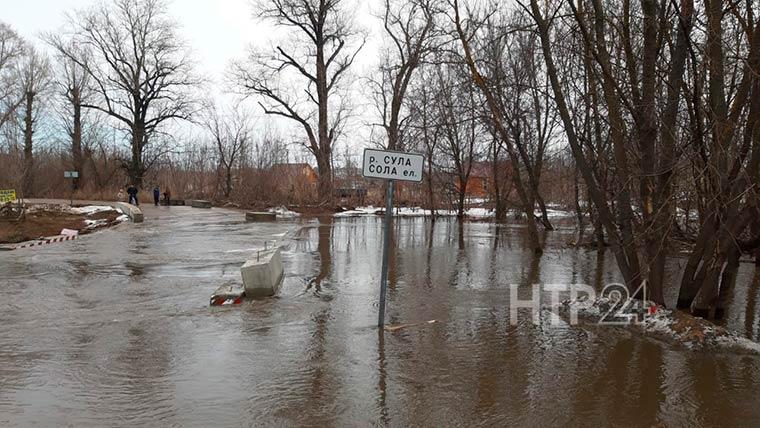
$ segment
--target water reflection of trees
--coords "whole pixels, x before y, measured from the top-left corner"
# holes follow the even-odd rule
[[[744,325],[745,335],[752,340],[758,340],[760,335],[757,330],[757,314],[758,310],[757,305],[758,293],[760,293],[760,269],[756,268],[754,274],[752,281],[747,292],[747,302],[745,312],[745,320]]]
[[[319,270],[316,276],[309,281],[306,290],[314,289],[314,292],[318,294],[322,291],[322,282],[331,275],[332,265],[332,246],[333,224],[334,220],[331,216],[319,218],[319,225],[317,228],[318,237],[317,244],[317,251],[320,259],[319,266]]]

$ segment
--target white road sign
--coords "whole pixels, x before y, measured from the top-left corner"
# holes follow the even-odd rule
[[[423,177],[424,156],[417,154],[370,149],[365,149],[364,154],[362,175],[366,177],[406,181],[421,182]]]
[[[77,171],[64,171],[64,178],[78,178],[79,176],[79,172]]]

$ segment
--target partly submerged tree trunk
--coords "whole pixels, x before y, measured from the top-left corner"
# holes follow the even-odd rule
[[[436,215],[436,211],[434,195],[433,184],[433,169],[432,162],[429,155],[427,166],[427,188],[429,208],[431,212],[431,216],[433,221],[435,221]]]
[[[593,169],[585,155],[580,141],[575,131],[575,126],[560,81],[557,68],[554,61],[549,34],[548,23],[541,13],[537,0],[530,0],[531,13],[537,25],[541,41],[541,47],[555,100],[574,158],[582,175],[591,199],[596,207],[597,216],[612,241],[613,249],[620,271],[629,290],[634,291],[638,289],[641,281],[637,254],[630,230],[619,230],[607,203],[606,195],[598,182]],[[623,211],[619,211],[618,223],[628,223],[632,218],[630,202],[630,196],[624,187],[628,184],[624,179],[618,194],[618,205],[627,203],[627,210],[623,206]],[[623,142],[619,135],[612,140],[617,140],[616,157],[625,157],[625,147],[620,145]],[[611,121],[611,129],[621,133],[619,121]],[[610,119],[620,115],[610,112]],[[619,171],[626,176],[627,171]]]
[[[576,240],[576,247],[582,245],[584,237],[584,233],[585,229],[584,219],[585,215],[581,206],[580,199],[580,187],[578,170],[576,165],[574,172],[574,203],[576,212],[577,224],[578,232]]]
[[[497,158],[499,153],[495,153],[492,170],[493,182],[493,192],[495,215],[496,222],[501,223],[506,221],[506,205],[504,199],[503,190],[501,187],[500,171],[499,170]]]
[[[317,157],[318,175],[319,174],[317,186],[319,202],[322,204],[330,205],[332,201],[333,187],[331,161],[329,152],[323,153]]]
[[[466,63],[470,73],[476,85],[481,91],[486,99],[486,103],[491,114],[491,119],[496,130],[505,144],[511,163],[513,171],[513,180],[524,212],[526,216],[530,247],[536,253],[543,253],[543,247],[539,237],[534,215],[534,208],[520,170],[519,156],[513,145],[508,132],[503,122],[503,117],[493,93],[478,70],[469,43],[469,38],[465,33],[461,22],[458,1],[454,0],[455,24],[457,33],[463,49]]]

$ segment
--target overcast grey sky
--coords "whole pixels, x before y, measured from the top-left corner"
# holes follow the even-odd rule
[[[230,59],[243,55],[247,44],[259,38],[261,34],[267,34],[261,23],[254,22],[252,9],[248,0],[175,0],[170,2],[170,13],[182,27],[181,32],[195,52],[199,62],[199,71],[211,73],[215,78],[221,74]],[[65,23],[64,14],[97,3],[92,0],[32,0],[22,1],[2,0],[7,4],[3,7],[2,20],[10,24],[28,40],[34,41],[39,45],[38,35],[45,31],[55,31]]]
[[[171,17],[181,26],[180,32],[192,49],[197,60],[197,70],[221,87],[225,71],[231,60],[245,56],[248,47],[252,44],[267,46],[283,35],[269,23],[257,20],[250,0],[168,0]],[[99,0],[0,0],[2,12],[0,19],[9,24],[25,38],[40,47],[45,48],[39,37],[40,33],[59,30],[65,23],[65,14],[96,4]],[[358,7],[355,14],[357,24],[368,30],[370,38],[355,63],[355,73],[365,75],[375,63],[378,56],[380,21],[372,16],[370,8],[378,9],[382,4],[378,1],[369,2],[357,0]],[[286,124],[277,121],[279,128]]]
[[[169,0],[170,14],[181,26],[181,32],[195,52],[199,62],[199,71],[209,72],[215,77],[221,76],[230,60],[244,55],[247,46],[253,43],[268,44],[275,32],[272,25],[256,20],[250,0]],[[46,31],[55,31],[65,23],[65,14],[98,3],[94,0],[0,0],[3,5],[1,20],[11,25],[28,40],[40,45],[39,34]],[[360,7],[356,16],[360,26],[375,26],[379,23],[370,15],[368,2],[358,2],[365,7]],[[376,40],[370,40],[359,60],[359,68],[371,65],[377,48]]]

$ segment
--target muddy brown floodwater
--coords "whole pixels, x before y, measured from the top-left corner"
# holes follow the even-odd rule
[[[225,426],[300,425],[325,426],[643,426],[757,426],[760,422],[760,357],[722,352],[697,352],[642,336],[629,328],[586,324],[534,325],[527,314],[515,325],[509,324],[508,284],[553,283],[586,283],[598,286],[618,279],[612,256],[562,247],[572,231],[555,231],[546,236],[552,244],[540,260],[524,249],[524,229],[479,223],[429,222],[422,219],[400,219],[395,226],[388,299],[388,321],[393,324],[438,321],[381,334],[376,327],[382,220],[372,217],[305,222],[301,237],[284,254],[286,277],[279,297],[228,308],[208,308],[208,297],[218,285],[239,280],[238,266],[268,239],[275,239],[296,226],[292,222],[261,226],[244,223],[241,215],[230,211],[148,207],[145,224],[126,224],[70,243],[0,254],[3,300],[0,316],[0,426]],[[724,324],[747,337],[758,340],[758,281],[753,266],[743,265]]]

